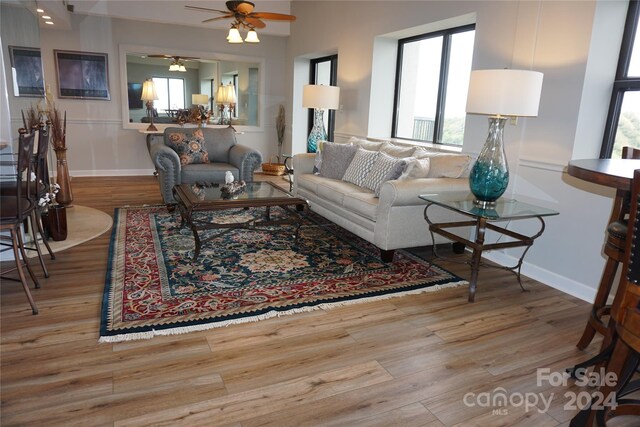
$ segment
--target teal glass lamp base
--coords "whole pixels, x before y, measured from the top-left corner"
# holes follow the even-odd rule
[[[471,191],[476,198],[473,203],[484,209],[494,207],[496,200],[503,195],[507,188],[509,180],[509,172],[504,148],[503,139],[504,126],[507,118],[499,116],[489,117],[489,134],[485,143],[475,163],[472,168],[469,179],[470,187]]]
[[[308,137],[307,146],[307,153],[316,153],[319,141],[327,140],[327,134],[323,122],[324,110],[320,109],[314,109],[314,124],[312,129]]]

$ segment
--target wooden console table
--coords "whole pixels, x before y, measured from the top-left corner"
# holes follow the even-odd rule
[[[469,302],[474,302],[482,252],[488,250],[520,247],[525,246],[526,248],[515,266],[509,267],[499,267],[511,271],[516,275],[518,282],[523,289],[520,275],[520,271],[524,257],[536,238],[542,234],[546,226],[542,217],[556,215],[559,212],[510,199],[499,199],[494,207],[485,209],[478,207],[473,203],[474,197],[470,192],[450,192],[441,194],[427,194],[418,196],[427,202],[424,212],[425,219],[429,225],[429,230],[433,240],[433,232],[453,241],[469,246],[473,251],[470,263],[471,267],[471,278],[469,284]],[[527,236],[493,224],[493,222],[500,222],[525,219],[536,218],[540,223],[540,230],[533,235]],[[433,204],[462,214],[473,218],[468,221],[460,221],[441,223],[434,223],[429,219],[428,210]],[[485,234],[487,228],[504,236],[510,237],[511,240],[503,242],[485,243]],[[471,240],[448,231],[450,228],[475,227],[475,239]],[[436,247],[434,243],[434,252],[437,256]]]

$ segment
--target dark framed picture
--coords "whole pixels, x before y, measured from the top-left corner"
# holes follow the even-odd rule
[[[143,102],[141,98],[142,94],[142,83],[136,83],[128,82],[128,97],[129,109],[143,109]]]
[[[64,98],[87,99],[110,100],[108,69],[108,61],[107,54],[86,52],[54,50],[57,72],[59,97]]]
[[[42,65],[40,49],[28,47],[24,47],[8,46],[9,48],[12,71],[14,94],[17,97],[43,97],[45,92]]]

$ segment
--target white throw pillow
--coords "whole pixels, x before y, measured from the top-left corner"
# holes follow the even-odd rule
[[[417,148],[413,146],[399,146],[386,142],[380,147],[379,151],[388,154],[393,157],[399,158],[403,158],[412,157],[413,153]]]
[[[342,179],[344,181],[350,182],[361,187],[364,180],[376,161],[379,154],[379,152],[365,150],[361,148],[358,148]]]
[[[381,142],[371,141],[368,140],[355,137],[351,137],[349,140],[349,144],[357,145],[362,148],[366,150],[373,151],[379,151],[380,147],[385,143]]]
[[[456,153],[430,152],[422,149],[416,149],[413,156],[419,159],[426,158],[430,158],[429,178],[455,178],[468,177],[472,160],[472,157],[466,154]]]
[[[430,166],[430,159],[428,158],[419,159],[413,158],[408,158],[408,163],[405,170],[399,178],[399,180],[410,179],[427,178],[429,174]]]

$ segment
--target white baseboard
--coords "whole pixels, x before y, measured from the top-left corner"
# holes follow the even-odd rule
[[[563,276],[529,263],[525,261],[522,266],[521,273],[526,276],[558,290],[590,303],[594,301],[596,293],[596,289],[590,287]],[[483,258],[485,258],[501,265],[508,266],[516,265],[519,259],[498,251],[488,252],[483,254]]]
[[[97,177],[120,176],[146,176],[153,175],[154,169],[119,169],[117,170],[74,170],[69,172],[72,177]]]

